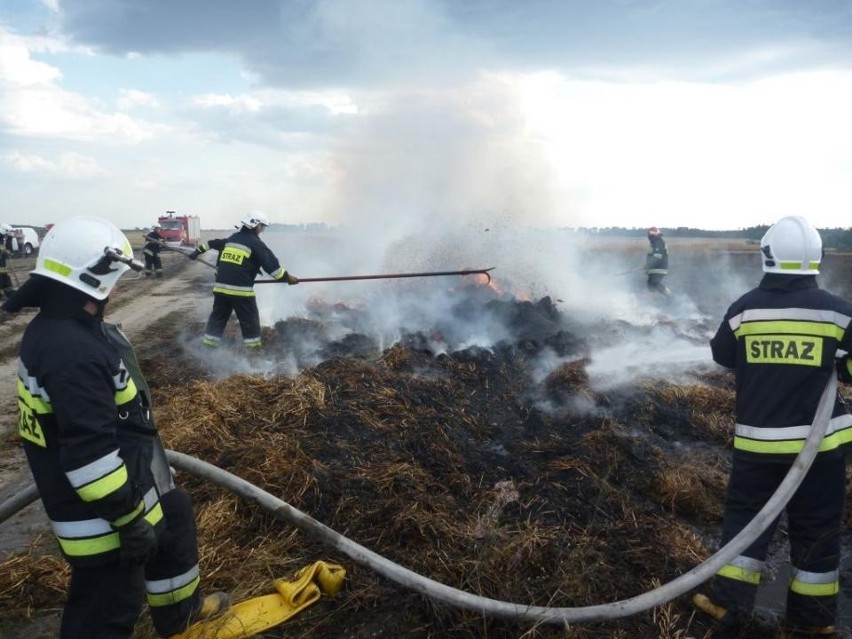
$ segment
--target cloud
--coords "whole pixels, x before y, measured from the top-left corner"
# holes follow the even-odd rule
[[[192,100],[197,107],[208,109],[223,108],[232,113],[239,115],[243,113],[256,113],[260,111],[263,106],[262,100],[252,96],[233,96],[225,94],[206,94],[197,96]]]
[[[61,45],[50,45],[43,37],[34,41],[16,35],[0,26],[0,126],[10,134],[28,137],[50,137],[77,140],[106,140],[112,142],[136,143],[150,139],[166,130],[163,126],[133,119],[125,114],[104,111],[81,94],[63,90],[60,85],[62,74],[58,68],[31,58],[31,47],[63,49]]]
[[[126,111],[142,108],[158,109],[162,107],[160,100],[154,95],[147,92],[131,89],[121,89],[119,92],[119,97],[117,101],[117,106],[119,110]]]
[[[105,175],[106,171],[95,159],[78,153],[70,152],[61,153],[56,161],[50,160],[36,154],[25,154],[17,151],[0,154],[0,162],[18,171],[26,173],[40,173],[54,178],[73,179],[88,179]]]
[[[14,85],[22,88],[51,83],[61,78],[61,73],[59,69],[48,64],[31,59],[26,39],[15,35],[0,26],[0,82],[6,85]]]
[[[317,107],[325,109],[333,115],[358,113],[358,108],[351,97],[347,92],[333,91],[291,91],[266,90],[238,95],[209,93],[195,96],[192,101],[198,106],[205,108],[214,108],[221,107],[237,114],[252,113],[258,113],[264,110],[279,108],[300,109],[307,109]]]
[[[176,4],[167,0],[149,0],[142,4],[102,0],[91,0],[62,4],[61,29],[71,40],[116,55],[139,53],[147,55],[205,51],[227,51],[240,58],[261,84],[280,86],[340,86],[404,81],[408,78],[431,75],[436,81],[471,69],[457,63],[479,47],[475,40],[458,31],[446,19],[442,4],[423,0],[377,0],[370,2],[351,0],[287,1],[261,0],[246,4],[220,0],[186,0]]]
[[[544,0],[465,0],[258,0],[243,4],[228,0],[148,0],[142,4],[117,0],[78,0],[61,4],[62,29],[75,41],[114,54],[170,54],[192,51],[228,51],[242,59],[262,84],[282,86],[355,86],[404,85],[414,79],[421,83],[463,82],[482,70],[522,73],[546,67],[571,74],[631,68],[661,77],[690,77],[711,80],[742,74],[776,73],[816,65],[848,66],[852,54],[852,41],[847,37],[852,16],[843,0],[806,3],[790,0],[744,3],[733,0],[682,3],[635,0],[564,1]]]
[[[553,168],[556,179],[572,197],[579,214],[574,223],[586,226],[699,226],[703,228],[738,228],[758,223],[769,223],[782,214],[807,214],[819,226],[837,226],[852,197],[852,188],[845,176],[852,164],[852,131],[844,124],[852,85],[851,73],[825,70],[773,76],[769,78],[733,84],[690,82],[611,82],[567,78],[556,73],[534,74],[519,79],[530,135],[541,139],[541,151]]]
[[[183,110],[182,117],[193,122],[199,135],[218,141],[242,141],[279,150],[299,150],[318,143],[315,136],[326,136],[346,126],[350,117],[358,114],[359,107],[348,93],[337,91],[288,91],[273,89],[265,89],[237,94],[225,93],[206,93],[193,96],[189,105]]]
[[[842,221],[851,201],[848,113],[849,75],[834,68],[849,60],[845,3],[699,1],[690,3],[612,0],[589,3],[576,0],[254,0],[248,4],[224,0],[57,0],[48,19],[30,12],[18,19],[32,30],[56,35],[22,38],[0,27],[0,144],[20,155],[11,164],[31,167],[20,184],[20,168],[3,176],[5,197],[31,200],[40,171],[60,170],[63,153],[78,153],[109,169],[110,181],[101,188],[103,207],[110,211],[131,192],[138,217],[166,207],[203,212],[212,225],[227,225],[236,211],[258,208],[280,213],[282,222],[320,220],[376,230],[395,240],[418,233],[518,226],[700,226],[762,223],[782,213],[818,213]],[[76,196],[83,210],[94,196],[83,184]]]

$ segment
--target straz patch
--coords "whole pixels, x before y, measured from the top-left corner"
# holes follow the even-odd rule
[[[46,448],[47,446],[43,430],[31,408],[24,403],[19,401],[19,408],[18,427],[19,435],[23,438],[41,447]]]
[[[222,250],[220,257],[219,256],[220,261],[232,263],[238,265],[242,265],[244,260],[248,256],[246,252],[227,247]]]
[[[809,366],[820,366],[822,361],[822,353],[823,339],[816,337],[790,336],[784,335],[750,335],[745,337],[746,358],[748,363],[761,364],[793,364]]]

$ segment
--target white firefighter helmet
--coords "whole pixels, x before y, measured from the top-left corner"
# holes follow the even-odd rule
[[[763,268],[763,272],[797,275],[818,275],[822,256],[822,242],[818,231],[802,216],[787,216],[776,222],[764,235],[760,243]]]
[[[12,233],[14,230],[12,226],[7,223],[0,223],[0,235],[6,235]]]
[[[76,289],[97,300],[103,300],[107,298],[120,277],[130,268],[138,270],[144,267],[133,259],[133,252],[129,241],[119,228],[107,220],[95,217],[79,216],[55,224],[45,236],[41,244],[33,273],[55,280]]]
[[[154,222],[150,227],[150,229],[155,230],[163,228],[159,222]]]
[[[263,213],[259,211],[251,211],[237,223],[239,226],[251,229],[255,229],[259,226],[269,226],[269,222],[267,216]]]

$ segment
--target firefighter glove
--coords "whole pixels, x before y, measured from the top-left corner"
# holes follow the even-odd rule
[[[139,517],[130,523],[118,528],[120,544],[120,561],[121,565],[142,564],[147,563],[156,555],[158,543],[154,527],[143,517]]]
[[[192,260],[196,260],[200,254],[200,251],[196,248],[192,253],[188,254],[188,258]]]
[[[299,281],[296,277],[289,274],[287,274],[285,278],[286,283],[289,285],[294,285],[299,283]]]

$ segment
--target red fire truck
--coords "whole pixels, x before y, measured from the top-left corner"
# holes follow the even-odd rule
[[[166,211],[166,213],[158,218],[158,222],[161,226],[159,232],[163,237],[166,243],[170,245],[197,246],[201,238],[200,218],[198,216],[184,215],[176,215],[175,211]]]

